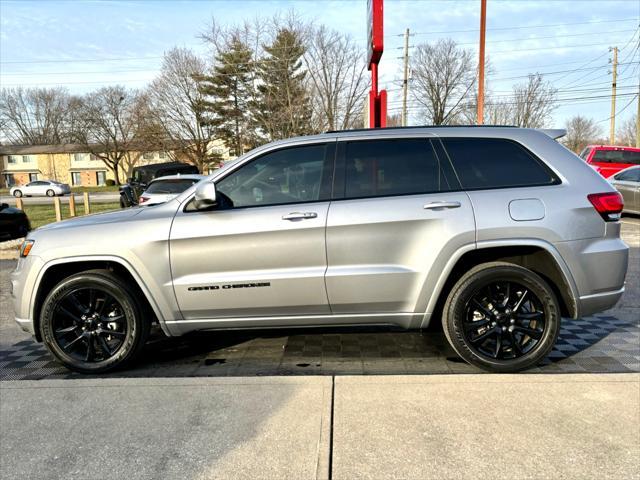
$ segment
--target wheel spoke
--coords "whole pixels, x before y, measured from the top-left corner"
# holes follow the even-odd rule
[[[504,307],[508,306],[508,304],[510,297],[510,287],[511,283],[510,282],[506,282],[506,292],[502,303],[502,307]]]
[[[100,306],[97,310],[98,315],[102,315],[104,311],[106,306],[111,304],[113,299],[110,295],[105,293],[103,299],[102,297],[102,302]]]
[[[87,341],[87,350],[86,354],[85,361],[89,362],[93,360],[95,356],[94,339],[93,335],[88,335],[90,336],[86,337]]]
[[[73,346],[78,344],[84,337],[83,335],[80,335],[70,342],[63,347],[62,346],[63,350],[68,351]]]
[[[80,302],[74,293],[70,293],[66,298],[70,303],[76,310],[78,312],[78,316],[85,315],[88,311],[88,309],[83,305]]]
[[[521,296],[516,304],[513,309],[514,312],[517,312],[520,308],[526,297],[528,293],[528,290],[524,290]]]
[[[112,351],[108,343],[104,337],[99,335],[98,338],[101,347],[105,356],[109,357],[112,355]]]
[[[526,327],[520,326],[514,326],[514,330],[518,331],[527,335],[536,340],[539,340],[542,336],[543,332],[538,330]]]
[[[75,331],[78,327],[77,325],[73,325],[68,327],[56,330],[55,333],[58,334],[62,334],[62,335]]]
[[[496,345],[494,353],[494,358],[499,358],[500,350],[501,352],[502,342],[502,336],[500,335],[496,335]]]
[[[525,313],[521,313],[517,314],[517,318],[520,320],[542,320],[544,316],[544,312],[529,312]]]
[[[483,327],[489,324],[491,322],[487,319],[482,319],[484,320],[480,320],[467,323],[464,324],[464,329],[467,331],[477,331],[478,329]]]
[[[511,344],[511,346],[516,356],[522,355],[522,350],[513,332],[509,332],[509,340]]]
[[[81,320],[78,316],[74,314],[62,305],[58,305],[57,311],[58,311],[65,315],[70,319],[73,320],[76,324],[80,324]]]
[[[126,335],[125,333],[112,330],[103,330],[99,331],[99,336],[112,336],[113,338],[124,339]]]
[[[487,307],[483,305],[475,298],[473,298],[472,301],[474,303],[479,307],[482,312],[486,317],[490,317],[492,314],[492,313]]]
[[[496,333],[494,329],[490,329],[488,330],[482,334],[470,340],[472,344],[476,344],[481,342],[488,338],[491,335]]]
[[[90,311],[94,309],[95,307],[95,300],[96,302],[95,294],[95,290],[93,289],[89,289],[89,299],[88,310]]]

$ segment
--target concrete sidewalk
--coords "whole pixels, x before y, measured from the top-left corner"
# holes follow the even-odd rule
[[[0,478],[204,479],[263,478],[309,479],[330,477],[334,479],[519,478],[640,478],[640,374],[522,375],[470,375],[315,377],[270,377],[68,380],[0,382]]]

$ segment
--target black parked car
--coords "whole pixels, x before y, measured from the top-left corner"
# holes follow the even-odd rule
[[[0,203],[0,240],[2,241],[9,240],[26,236],[31,229],[30,223],[26,214],[22,210],[12,207],[5,203]]]
[[[126,184],[120,186],[120,204],[121,208],[129,207],[138,204],[138,199],[149,183],[156,178],[169,175],[184,174],[198,174],[199,172],[197,167],[193,165],[180,162],[168,162],[163,163],[140,166],[133,169],[132,177],[128,179]]]

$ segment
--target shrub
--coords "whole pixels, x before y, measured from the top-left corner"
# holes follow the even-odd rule
[[[106,179],[105,184],[107,186],[114,186],[115,184],[115,180],[111,179]]]

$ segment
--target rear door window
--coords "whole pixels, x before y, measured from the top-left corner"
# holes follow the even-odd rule
[[[345,198],[357,198],[430,193],[452,190],[450,182],[429,140],[425,139],[394,139],[392,140],[369,140],[348,142],[345,149]]]
[[[558,179],[544,163],[520,144],[512,140],[495,138],[441,138],[442,142],[452,162],[454,168],[464,189],[469,190],[501,188],[550,185],[560,183]]]

